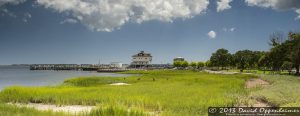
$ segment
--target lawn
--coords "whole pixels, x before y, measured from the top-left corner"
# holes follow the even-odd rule
[[[185,71],[161,71],[138,71],[126,72],[124,73],[138,74],[142,74],[129,77],[82,77],[65,80],[61,85],[52,87],[23,87],[19,86],[9,87],[0,92],[0,101],[2,104],[10,102],[25,103],[39,103],[63,105],[97,105],[99,108],[92,111],[89,115],[109,115],[117,112],[126,113],[129,109],[136,112],[135,114],[181,115],[206,115],[208,106],[234,106],[239,103],[239,98],[250,95],[249,90],[245,89],[245,83],[247,79],[257,77],[253,75],[242,75],[240,74],[232,75],[210,74],[201,72]],[[131,84],[132,85],[120,86],[113,86],[108,84],[119,82]],[[12,106],[3,105],[0,108],[11,108]],[[17,110],[20,111],[26,112],[34,109],[28,109],[24,110]],[[54,112],[46,112],[50,114]]]

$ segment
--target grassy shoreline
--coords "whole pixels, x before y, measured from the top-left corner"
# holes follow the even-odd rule
[[[98,105],[102,112],[104,107],[108,107],[111,112],[110,113],[122,111],[125,109],[137,109],[136,112],[142,115],[144,111],[149,114],[168,115],[207,115],[207,108],[210,106],[235,106],[241,103],[241,99],[245,98],[248,96],[267,96],[277,90],[283,85],[274,85],[277,87],[272,89],[268,88],[264,89],[249,90],[245,88],[245,81],[251,78],[256,78],[259,76],[237,74],[233,75],[211,74],[202,72],[186,71],[165,71],[160,70],[156,71],[138,71],[122,72],[129,74],[142,74],[123,78],[125,77],[83,77],[68,79],[64,81],[61,85],[52,87],[23,87],[19,86],[9,87],[0,92],[0,103],[6,103],[10,102],[21,103],[38,103],[62,105]],[[128,83],[132,85],[122,86],[112,86],[108,84],[119,82]],[[285,105],[295,100],[299,102],[300,100],[295,98],[298,94],[295,94],[290,101],[284,101],[287,103],[279,105]],[[275,103],[279,100],[272,101],[272,97],[267,97],[265,98]],[[292,79],[281,82],[286,83],[292,81],[299,83]],[[262,77],[267,80],[272,77]],[[114,111],[114,108],[119,110],[121,106],[121,110]],[[293,106],[299,106],[298,104]],[[277,79],[272,80],[276,81]]]

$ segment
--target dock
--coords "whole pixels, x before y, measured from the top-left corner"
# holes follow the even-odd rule
[[[81,70],[81,69],[80,65],[74,64],[33,64],[31,65],[30,66],[30,70]]]
[[[116,72],[122,72],[129,71],[129,69],[98,69],[97,72],[109,72],[107,73]]]
[[[128,70],[129,69],[121,68],[112,68],[108,66],[110,65],[96,65],[80,64],[82,65],[74,64],[34,64],[30,65],[30,70],[73,70],[78,71],[76,70],[81,71],[89,71],[106,72],[123,72]]]
[[[168,64],[151,64],[146,66],[148,67],[140,67],[138,68],[131,65],[126,65],[123,67],[116,67],[115,65],[107,64],[96,64],[98,65],[90,64],[32,64],[28,67],[30,67],[30,70],[57,70],[55,71],[61,70],[65,70],[82,71],[89,71],[106,72],[122,72],[130,70],[146,70],[163,69],[171,69],[172,67],[172,65]]]

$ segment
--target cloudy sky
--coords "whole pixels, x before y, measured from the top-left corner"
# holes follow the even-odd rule
[[[55,63],[98,63],[99,59],[101,63],[108,63],[112,61],[117,61],[125,63],[130,63],[130,56],[141,50],[152,53],[153,57],[153,63],[171,63],[173,58],[180,56],[184,57],[189,61],[207,61],[212,53],[219,48],[224,48],[233,53],[239,50],[245,49],[256,50],[267,50],[271,47],[268,44],[269,36],[274,32],[279,32],[286,33],[290,31],[295,31],[300,32],[300,0],[0,0],[0,64]]]

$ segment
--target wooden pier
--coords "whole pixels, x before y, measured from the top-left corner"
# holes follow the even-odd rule
[[[81,70],[81,69],[80,65],[74,64],[33,64],[31,65],[30,66],[30,70]]]
[[[30,65],[30,70],[74,70],[89,71],[106,72],[120,72],[127,71],[127,69],[113,68],[111,68],[107,65],[90,65],[84,64],[80,65],[76,64],[34,64]]]
[[[30,70],[72,70],[89,71],[106,72],[122,72],[130,70],[145,70],[162,69],[168,69],[172,68],[172,65],[168,64],[153,64],[149,65],[146,67],[132,67],[132,66],[121,68],[117,68],[112,66],[108,64],[100,64],[96,65],[90,64],[34,64],[30,65]]]
[[[129,69],[98,69],[97,72],[122,72],[129,71]]]

